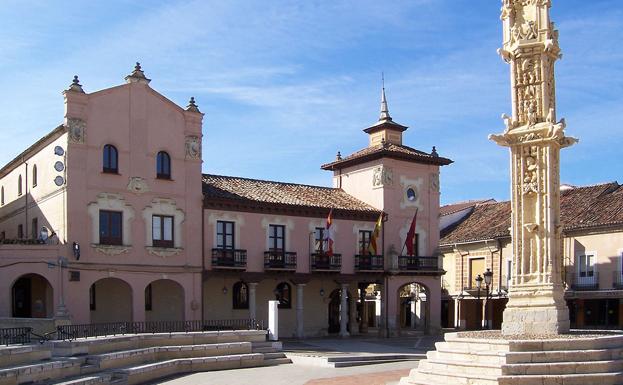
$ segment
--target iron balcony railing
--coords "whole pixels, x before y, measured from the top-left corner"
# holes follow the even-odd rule
[[[129,334],[150,334],[161,333],[215,331],[234,330],[266,330],[262,320],[250,319],[227,319],[225,320],[168,321],[132,322],[121,322],[71,325],[63,325],[57,327],[57,338],[60,340],[72,340],[78,338],[82,338]]]
[[[341,254],[332,254],[331,256],[325,253],[312,253],[311,256],[311,267],[313,271],[335,271],[339,272],[341,269]]]
[[[0,328],[0,345],[19,344],[24,344],[31,343],[32,327],[16,327],[14,328]]]
[[[623,271],[614,271],[613,274],[613,281],[612,279],[613,284],[613,288],[619,289],[623,289]]]
[[[212,268],[217,268],[245,269],[247,262],[247,251],[238,249],[231,249],[214,248],[212,251]]]
[[[398,256],[398,266],[399,270],[409,271],[428,270],[439,270],[438,257],[420,256]]]
[[[360,271],[384,271],[384,259],[383,255],[365,255],[358,254],[360,255],[355,255],[355,270]]]
[[[577,291],[586,290],[599,290],[599,274],[596,272],[585,272],[583,273],[574,273],[570,275],[570,285],[572,289]]]
[[[273,251],[268,251],[264,252],[264,264],[265,270],[296,270],[297,264],[297,252],[288,252],[275,250]]]

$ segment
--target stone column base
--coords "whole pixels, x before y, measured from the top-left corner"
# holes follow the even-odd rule
[[[569,332],[570,328],[569,312],[564,297],[564,293],[561,287],[550,285],[543,285],[538,287],[534,286],[527,286],[516,288],[511,288],[509,295],[509,301],[503,314],[502,335],[521,335],[525,334],[542,335],[560,334]]]

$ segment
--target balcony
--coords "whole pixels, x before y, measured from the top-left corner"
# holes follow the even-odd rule
[[[264,266],[265,270],[273,270],[294,271],[296,270],[297,262],[297,252],[273,251],[265,251],[264,254]]]
[[[341,268],[341,254],[334,254],[330,256],[325,253],[312,253],[311,256],[311,267],[312,271],[340,272]]]
[[[213,248],[212,251],[212,268],[219,269],[235,269],[242,270],[246,269],[247,257],[247,250],[231,249],[227,249]]]
[[[613,284],[613,288],[618,289],[623,289],[623,271],[614,271],[613,274],[613,281],[612,279]]]
[[[438,257],[416,256],[398,256],[398,267],[400,271],[436,271],[440,270],[439,265],[439,261]]]
[[[570,274],[568,282],[572,290],[580,291],[585,290],[599,290],[599,274],[596,272],[579,273]]]
[[[371,271],[371,272],[382,271],[384,270],[384,259],[383,255],[355,255],[355,270],[360,272],[364,272]]]

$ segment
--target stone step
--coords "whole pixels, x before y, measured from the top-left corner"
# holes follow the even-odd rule
[[[336,368],[349,367],[381,364],[408,361],[413,361],[413,359],[408,358],[404,359],[387,359],[369,360],[355,361],[339,362],[335,362],[330,364],[331,366]]]
[[[242,354],[222,356],[217,356],[186,358],[174,359],[113,370],[113,378],[116,380],[125,380],[128,385],[138,384],[175,374],[179,374],[192,372],[230,369],[259,366],[263,365],[264,358],[262,354],[256,353],[251,353],[247,354]]]
[[[478,374],[452,373],[445,372],[441,373],[418,367],[416,374],[417,375],[411,374],[410,377],[416,384],[419,381],[426,383],[450,385],[498,385],[498,376],[493,376],[482,374],[483,373]],[[534,383],[530,385],[537,385]]]
[[[70,379],[65,379],[58,381],[46,382],[40,385],[85,385],[104,384],[108,385],[112,377],[112,373],[99,373],[101,374],[78,377]]]
[[[48,360],[28,365],[23,365],[0,369],[0,385],[12,385],[32,382],[32,383],[71,376],[77,376],[81,374],[81,367],[85,362],[85,358],[67,357],[53,360]]]
[[[264,359],[265,360],[276,359],[283,358],[287,358],[284,352],[270,352],[268,353],[263,353]]]
[[[547,385],[552,384],[575,385],[619,385],[623,384],[623,372],[617,372],[613,373],[596,373],[576,374],[554,375],[540,375],[502,376],[499,379],[499,385]]]
[[[481,351],[471,353],[464,350],[455,350],[444,348],[443,350],[431,351],[427,352],[427,358],[432,359],[441,359],[449,361],[471,362],[488,364],[495,363],[502,364],[506,362],[507,352]]]
[[[39,344],[31,344],[27,345],[18,345],[0,346],[0,368],[7,368],[13,366],[24,364],[27,364],[51,358],[51,351],[46,346]]]
[[[539,352],[511,352],[506,354],[506,364],[532,363],[545,363],[568,362],[602,361],[607,360],[614,360],[623,359],[623,349],[619,348],[610,348],[606,349],[578,350],[563,350]]]
[[[502,370],[502,375],[551,375],[574,374],[582,374],[591,373],[595,374],[602,373],[614,373],[623,371],[623,360],[610,360],[608,361],[569,362],[547,363],[513,364],[509,365],[503,365]]]
[[[86,357],[87,363],[97,366],[100,369],[108,369],[134,365],[149,362],[160,361],[168,359],[214,356],[222,356],[232,354],[236,354],[251,353],[251,342],[229,342],[227,343],[201,344],[195,345],[160,346],[99,354]]]
[[[438,373],[474,376],[478,376],[484,373],[491,376],[498,376],[503,374],[502,368],[498,365],[492,364],[473,362],[450,361],[440,360],[431,360],[427,359],[419,362],[418,368],[421,371],[428,371]]]
[[[278,358],[266,359],[262,362],[261,366],[273,366],[285,364],[291,364],[292,362],[289,358],[285,357],[281,358]]]

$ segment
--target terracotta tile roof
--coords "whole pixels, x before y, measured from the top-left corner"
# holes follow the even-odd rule
[[[497,202],[493,199],[483,199],[479,200],[472,200],[441,206],[439,212],[440,216],[450,215],[456,213],[465,209],[473,207],[479,204],[488,203],[493,203]]]
[[[623,186],[615,182],[602,184],[570,188],[566,188],[561,191],[561,220],[563,224],[563,231],[567,232],[623,225]],[[510,225],[510,202],[505,202],[481,204],[475,206],[472,212],[461,221],[441,231],[440,245],[448,245],[502,237],[510,237],[509,229]]]
[[[334,170],[369,161],[379,159],[383,157],[410,161],[420,163],[442,165],[447,165],[454,162],[452,160],[432,154],[417,150],[407,146],[390,143],[385,143],[363,149],[336,161],[322,165],[321,168],[325,170]]]
[[[380,211],[348,194],[341,189],[317,186],[235,177],[203,174],[203,194],[206,201],[227,201],[250,205],[256,204],[318,209],[322,209],[327,212],[332,209],[378,215]]]

